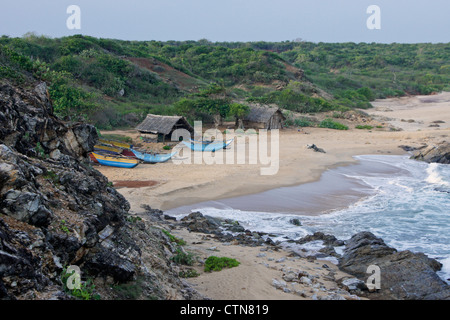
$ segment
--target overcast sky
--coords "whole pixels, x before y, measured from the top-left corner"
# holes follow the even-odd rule
[[[450,42],[450,0],[259,0],[81,0],[3,0],[0,11],[0,35],[19,37],[29,32],[55,37],[77,34],[83,34],[98,37],[131,40],[197,40],[205,38],[211,41],[276,41],[293,40],[297,38],[314,42],[381,42],[385,43]],[[69,5],[78,5],[81,10],[81,30],[69,30],[65,24],[70,15],[65,12]],[[381,29],[369,30],[365,24],[370,15],[366,11],[370,5],[378,5],[381,10]]]

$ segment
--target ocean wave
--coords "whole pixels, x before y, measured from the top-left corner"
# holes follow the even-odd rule
[[[450,183],[444,180],[446,179],[441,175],[440,168],[441,165],[437,163],[430,163],[426,171],[428,175],[425,180],[427,182],[431,184],[436,184],[442,186],[450,187]]]

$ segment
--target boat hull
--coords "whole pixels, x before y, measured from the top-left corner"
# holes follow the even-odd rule
[[[188,146],[191,150],[195,151],[206,152],[210,151],[213,152],[223,149],[230,145],[234,140],[235,139],[233,139],[225,141],[208,143],[201,142],[197,143],[190,143],[183,141],[182,141],[184,145]]]
[[[137,158],[147,163],[161,163],[166,162],[172,158],[176,153],[177,152],[175,152],[168,154],[151,154],[143,153],[133,149],[131,149],[131,151],[136,157]]]
[[[103,139],[99,139],[99,143],[104,144],[110,145],[116,147],[128,149],[130,149],[134,146],[133,145],[121,142],[108,140]]]
[[[119,148],[106,146],[100,145],[95,145],[94,147],[94,151],[99,151],[97,152],[105,153],[113,155],[120,155],[122,152],[123,151]]]
[[[139,163],[139,161],[134,159],[118,158],[107,156],[99,155],[101,154],[92,153],[92,154],[101,166],[102,165],[115,167],[124,168],[132,168],[136,167]]]

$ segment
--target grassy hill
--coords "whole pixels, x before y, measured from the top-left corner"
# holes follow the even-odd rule
[[[32,77],[47,81],[56,114],[76,120],[82,119],[93,123],[100,129],[116,128],[133,125],[148,113],[185,115],[191,120],[198,118],[208,120],[218,113],[224,117],[233,117],[231,110],[238,110],[232,103],[247,101],[279,104],[284,109],[299,112],[315,112],[356,108],[371,108],[370,101],[380,98],[410,94],[430,94],[437,91],[450,90],[450,44],[378,44],[285,42],[213,43],[206,40],[192,41],[127,41],[108,39],[101,39],[80,35],[55,39],[30,34],[20,38],[11,38],[4,36],[0,38],[0,76],[11,81],[26,83],[27,78]]]

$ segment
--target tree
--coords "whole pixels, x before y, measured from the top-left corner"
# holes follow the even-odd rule
[[[236,121],[236,127],[241,128],[243,127],[242,119],[250,112],[250,110],[249,106],[237,103],[232,103],[229,110],[229,114],[235,117]]]

